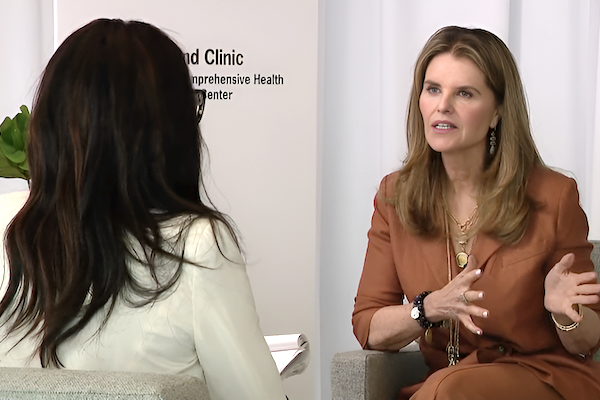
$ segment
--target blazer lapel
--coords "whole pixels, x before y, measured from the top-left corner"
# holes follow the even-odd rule
[[[490,258],[503,244],[503,243],[490,234],[484,233],[478,233],[477,238],[474,244],[472,249],[472,253],[476,258],[480,266],[484,266]]]
[[[430,238],[416,237],[415,257],[419,257],[426,262],[425,263],[431,274],[440,285],[442,287],[448,283],[447,268],[447,251],[446,240],[444,236],[440,236],[435,238]]]
[[[448,282],[447,261],[448,257],[447,252],[447,245],[445,237],[441,236],[434,238],[427,238],[416,236],[415,239],[414,257],[417,264],[424,262],[431,275],[441,287],[445,286]],[[485,233],[479,233],[473,247],[472,252],[477,259],[480,266],[484,266],[490,258],[503,244],[493,236]],[[453,275],[459,272],[453,258],[452,261]],[[454,251],[450,248],[450,257],[454,258]]]

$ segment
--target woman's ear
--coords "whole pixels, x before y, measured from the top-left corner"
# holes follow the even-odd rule
[[[502,107],[500,106],[498,106],[495,111],[494,115],[490,123],[490,127],[491,129],[495,129],[502,115]]]

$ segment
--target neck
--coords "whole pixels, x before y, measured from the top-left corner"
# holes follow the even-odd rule
[[[450,185],[450,191],[457,193],[467,193],[472,196],[477,197],[483,172],[483,159],[475,157],[468,157],[464,155],[452,155],[442,154],[442,160]]]
[[[454,217],[459,221],[463,222],[470,216],[477,204],[479,193],[482,174],[482,160],[478,162],[473,161],[475,158],[458,157],[442,154],[442,159],[448,179],[447,195],[447,206]]]

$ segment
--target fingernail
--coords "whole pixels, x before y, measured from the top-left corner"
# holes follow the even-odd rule
[[[483,317],[486,318],[487,318],[489,314],[488,311],[484,311],[483,313]]]
[[[476,274],[477,276],[481,275],[482,271],[483,270],[479,269],[477,271],[476,269]]]
[[[476,331],[477,335],[482,335],[482,331],[480,330],[478,330]]]
[[[481,291],[478,295],[478,296],[480,299],[484,297],[484,293],[482,292]]]

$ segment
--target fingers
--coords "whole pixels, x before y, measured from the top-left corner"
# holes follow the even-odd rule
[[[470,255],[468,259],[468,263],[464,270],[457,276],[458,281],[463,280],[465,281],[461,282],[469,287],[482,275],[482,271],[479,267],[478,261],[474,255]]]
[[[483,335],[483,330],[473,322],[473,317],[487,318],[490,315],[488,310],[472,304],[471,301],[483,299],[485,293],[481,291],[470,290],[461,294],[459,297],[460,301],[466,306],[464,312],[459,314],[459,319],[465,326],[468,329],[475,334],[479,335]]]
[[[597,273],[594,271],[588,271],[590,272],[574,273],[571,274],[574,276],[575,283],[579,285],[588,284],[596,284],[597,282]]]
[[[592,294],[588,295],[578,295],[573,297],[572,300],[572,304],[592,305],[597,303],[600,302],[600,295],[595,294]]]
[[[573,253],[566,253],[557,264],[555,264],[554,268],[556,268],[557,272],[562,274],[567,273],[569,269],[573,264],[575,257]]]
[[[579,322],[583,319],[582,318],[576,310],[571,307],[570,307],[566,310],[565,315],[568,317],[574,322]]]
[[[468,261],[466,266],[463,271],[463,273],[467,273],[478,269],[479,268],[479,264],[478,261],[474,255],[471,255],[468,257]]]
[[[472,315],[477,315],[487,319],[483,316],[484,312],[487,316],[487,311],[482,312],[478,310],[479,311],[474,311],[468,315],[464,314],[458,317],[461,323],[469,330],[475,334],[480,336],[483,335],[483,329],[476,325],[473,319]]]
[[[482,335],[483,333],[482,329],[475,325],[471,317],[469,316],[463,316],[459,317],[460,322],[468,329],[468,330],[477,335]]]
[[[582,285],[577,286],[576,290],[578,295],[596,295],[600,294],[600,284],[580,284]]]
[[[463,303],[468,304],[474,301],[483,299],[485,295],[483,291],[469,290],[464,292],[459,296],[459,298]]]

